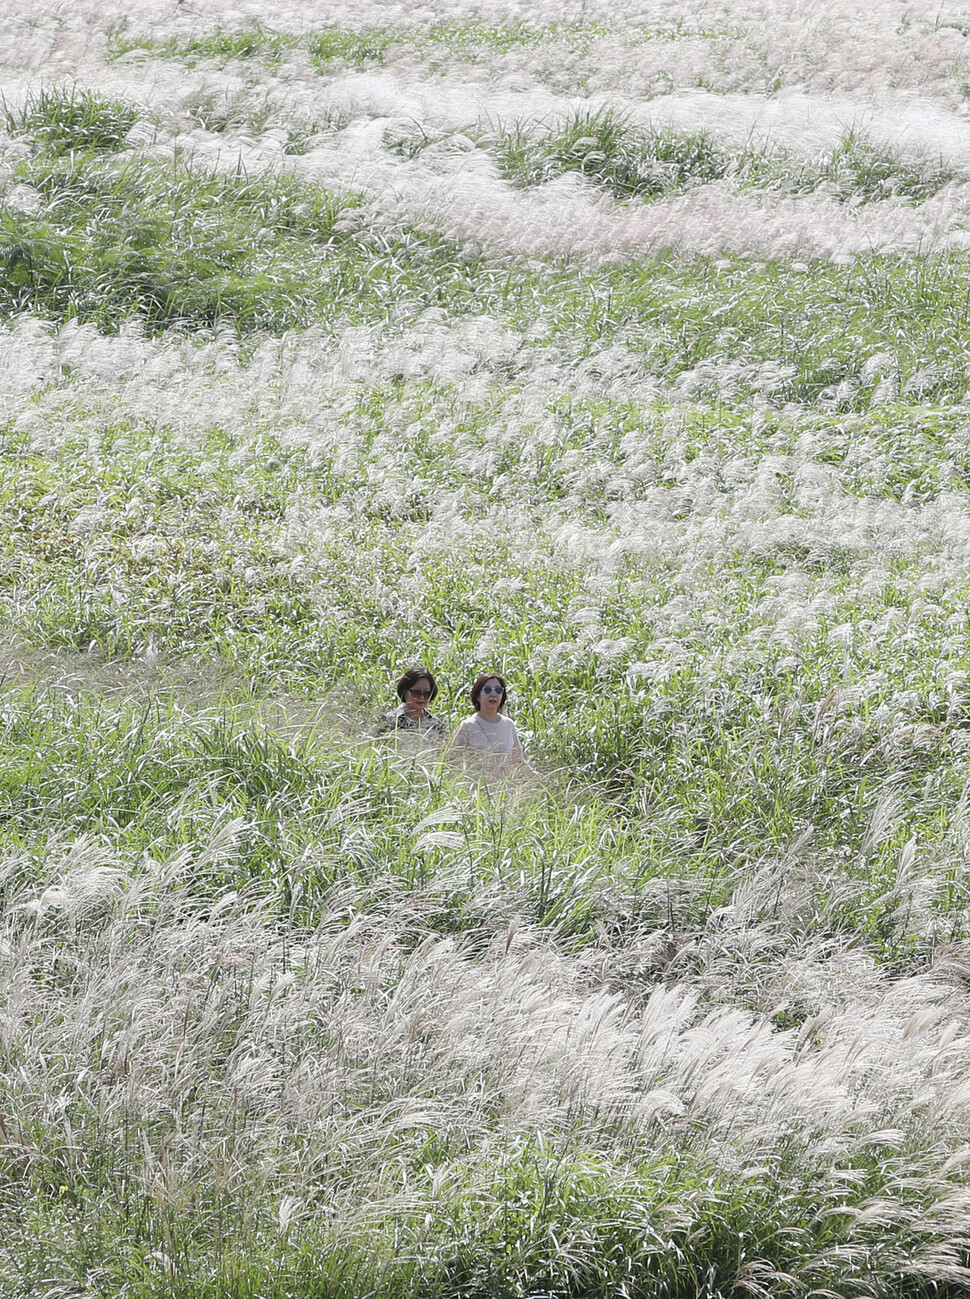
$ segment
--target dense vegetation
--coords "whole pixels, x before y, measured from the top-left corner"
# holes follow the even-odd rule
[[[334,5],[83,14],[10,12],[0,117],[0,981],[0,1290],[16,1299],[429,1299],[725,1299],[729,1295],[956,1296],[968,1294],[970,707],[970,481],[965,87],[970,33],[947,8],[840,15],[838,40],[796,10],[594,4],[522,18],[444,3],[427,12]],[[434,666],[452,727],[480,669],[502,670],[538,782],[470,777],[435,748],[373,738],[397,673],[417,660]]]

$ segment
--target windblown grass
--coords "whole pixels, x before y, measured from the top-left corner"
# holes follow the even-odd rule
[[[12,10],[19,64],[0,78],[0,1004],[0,1291],[20,1299],[400,1299],[687,1299],[758,1295],[956,1298],[970,1293],[966,1171],[970,920],[968,782],[967,131],[959,111],[967,34],[947,6],[860,13],[604,4],[492,8],[279,4],[272,14],[245,1],[199,9]],[[502,670],[537,782],[467,774],[436,749],[372,735],[410,661],[434,665],[450,725],[467,710],[466,686],[483,667]]]
[[[542,946],[538,933],[512,923],[465,946],[431,933],[415,946],[413,927],[434,920],[420,891],[367,908],[349,880],[330,893],[327,916],[296,942],[272,923],[273,896],[220,888],[238,843],[239,825],[229,823],[184,853],[148,859],[134,876],[92,839],[49,847],[38,880],[11,895],[5,940],[17,954],[18,1085],[6,1109],[9,1173],[34,1207],[8,1234],[3,1264],[12,1282],[29,1268],[43,1286],[63,1288],[85,1273],[104,1294],[126,1285],[133,1293],[512,1294],[539,1284],[571,1294],[722,1294],[754,1275],[780,1293],[809,1284],[920,1290],[922,1276],[964,1281],[953,1231],[965,1211],[959,1164],[946,1161],[951,1124],[961,1124],[960,1039],[947,1032],[948,1001],[929,984],[890,985],[860,966],[848,1001],[782,1031],[737,1010],[704,1010],[684,988],[655,988],[634,1015],[619,996],[590,988],[592,972]],[[885,1071],[886,1051],[903,1048],[909,1067]],[[99,1234],[84,1231],[93,1211]]]
[[[388,311],[390,293],[405,301],[411,292],[427,307],[443,294],[446,300],[457,298],[473,273],[442,240],[404,237],[389,241],[354,228],[353,199],[302,185],[290,178],[266,179],[199,174],[174,160],[164,163],[134,161],[102,168],[90,162],[42,163],[21,170],[19,178],[44,206],[37,214],[9,210],[2,219],[0,310],[91,321],[110,329],[138,311],[152,329],[181,324],[194,328],[227,320],[242,330],[267,329],[277,332],[338,312]]]
[[[15,135],[25,135],[39,142],[46,152],[56,155],[78,152],[115,151],[123,147],[127,135],[139,118],[138,110],[132,105],[120,100],[111,100],[93,93],[80,91],[77,87],[66,89],[55,86],[30,95],[19,109],[7,107],[4,114],[7,131]]]

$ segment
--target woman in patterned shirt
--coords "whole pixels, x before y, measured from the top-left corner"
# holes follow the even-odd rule
[[[378,735],[390,732],[417,732],[434,738],[443,739],[445,735],[445,725],[443,720],[433,715],[427,708],[427,703],[436,697],[438,689],[433,673],[420,666],[408,670],[396,683],[396,692],[401,701],[400,706],[386,713],[379,723],[376,731]]]

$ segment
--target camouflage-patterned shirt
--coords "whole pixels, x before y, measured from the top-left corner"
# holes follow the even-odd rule
[[[378,724],[376,734],[380,735],[395,731],[417,732],[436,738],[445,738],[446,728],[443,719],[436,717],[426,709],[419,718],[413,718],[406,712],[405,705],[401,705],[385,714]]]

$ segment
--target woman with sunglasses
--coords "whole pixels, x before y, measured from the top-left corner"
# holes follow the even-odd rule
[[[461,723],[454,736],[451,749],[458,757],[470,756],[471,752],[514,763],[524,768],[530,775],[538,775],[525,759],[514,723],[502,714],[507,692],[505,680],[499,673],[486,673],[477,678],[470,690],[470,697],[476,713]]]
[[[377,734],[402,731],[423,733],[428,736],[441,739],[445,734],[445,725],[442,719],[433,715],[427,708],[427,703],[436,697],[438,689],[433,673],[420,666],[406,671],[396,684],[396,692],[402,703],[384,715],[377,727]]]

